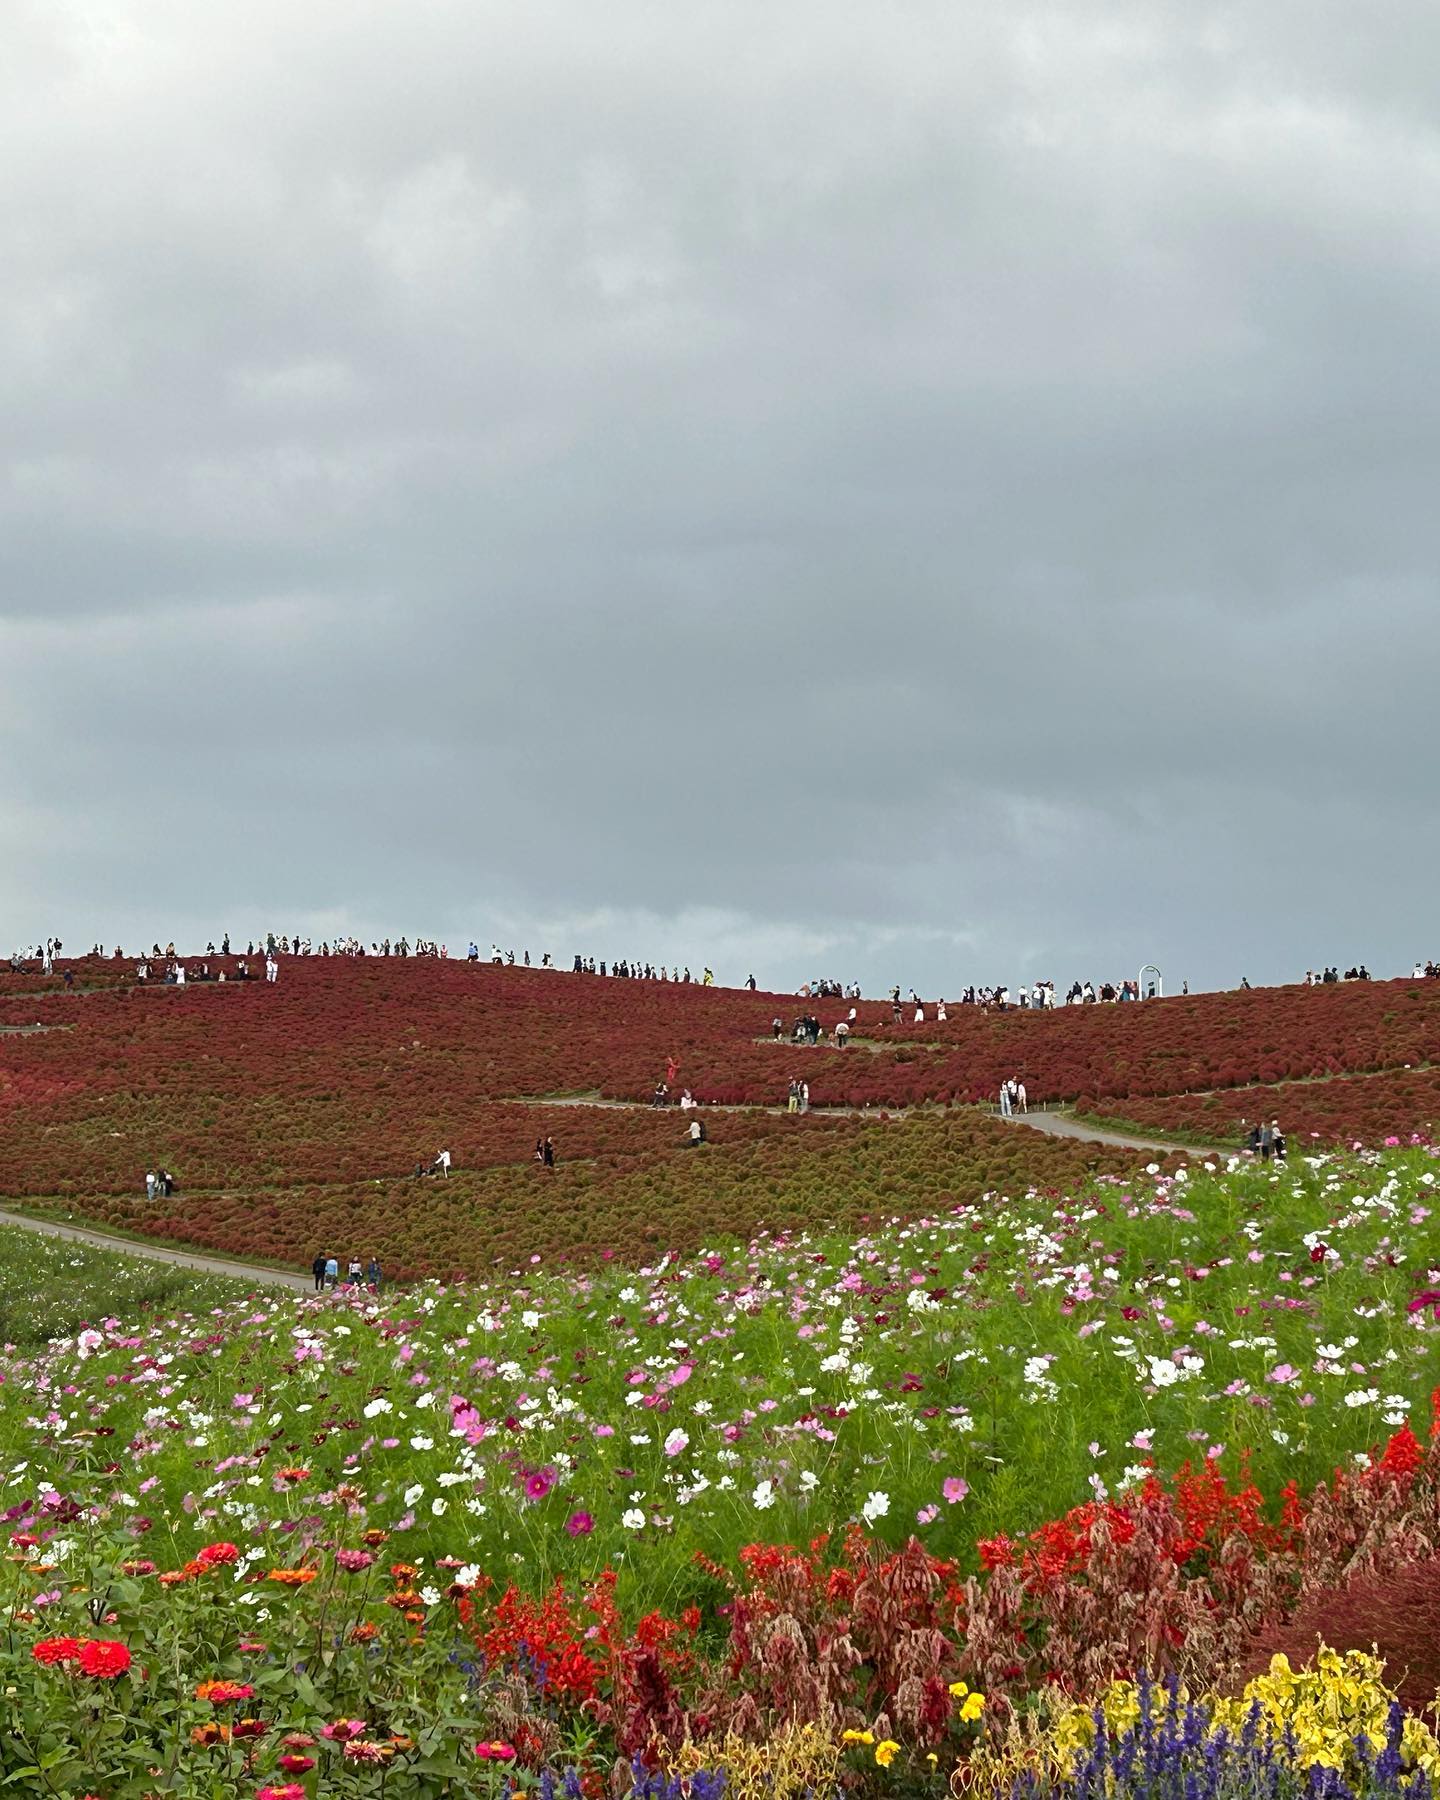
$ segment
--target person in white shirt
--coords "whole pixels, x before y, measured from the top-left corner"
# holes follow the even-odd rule
[[[451,1163],[451,1154],[447,1149],[443,1149],[437,1154],[435,1166],[440,1170],[443,1177],[448,1178],[448,1174]]]
[[[265,964],[265,978],[268,983],[276,983],[278,974],[278,965],[272,956],[267,956]]]

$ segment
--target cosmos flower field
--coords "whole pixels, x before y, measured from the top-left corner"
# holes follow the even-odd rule
[[[4,1674],[25,1724],[0,1769],[46,1768],[55,1795],[488,1793],[512,1783],[596,1785],[639,1756],[646,1781],[745,1777],[745,1746],[825,1781],[932,1792],[1056,1679],[1074,1693],[1138,1671],[1238,1671],[1259,1627],[1282,1622],[1314,1581],[1404,1563],[1420,1533],[1440,1527],[1430,1394],[1440,1380],[1434,1204],[1440,1159],[1420,1147],[1297,1159],[1286,1171],[1216,1164],[1101,1178],[1070,1193],[1015,1188],[851,1235],[799,1232],[588,1270],[517,1266],[492,1284],[422,1286],[396,1294],[226,1300],[173,1318],[101,1316],[40,1351],[7,1351],[0,1372],[8,1620]]]

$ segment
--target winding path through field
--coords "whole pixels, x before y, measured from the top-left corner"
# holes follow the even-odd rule
[[[49,1237],[80,1243],[92,1247],[133,1255],[198,1272],[306,1291],[313,1287],[312,1277],[282,1270],[124,1238],[82,1227],[10,1212],[0,1207],[0,1226],[8,1225]]]
[[[1230,1153],[1221,1146],[1188,1144],[1158,1140],[1097,1125],[1064,1112],[1039,1110],[1005,1116],[993,1108],[958,1104],[921,1103],[915,1106],[863,1106],[812,1104],[806,1116],[863,1117],[874,1121],[900,1119],[920,1113],[972,1112],[995,1121],[1030,1128],[1046,1135],[1162,1155],[1177,1152],[1199,1157],[1223,1156]],[[632,1101],[592,1094],[518,1097],[505,1102],[542,1108],[596,1108],[600,1109],[679,1112],[674,1106],[658,1110],[648,1101]],[[696,1107],[698,1113],[765,1113],[783,1116],[788,1110],[787,1106],[749,1103],[706,1103]]]

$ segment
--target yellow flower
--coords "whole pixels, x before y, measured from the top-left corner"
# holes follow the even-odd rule
[[[935,1752],[927,1753],[926,1760],[932,1767],[938,1766],[938,1757]]]
[[[842,1743],[872,1745],[875,1741],[873,1732],[865,1730],[846,1729],[842,1734]]]
[[[979,1719],[983,1710],[985,1702],[984,1695],[978,1692],[973,1692],[964,1701],[960,1709],[959,1716],[962,1723],[972,1723]]]
[[[951,1696],[957,1698],[962,1698],[968,1694],[969,1690],[967,1684],[961,1679],[950,1684],[948,1690]]]
[[[888,1768],[901,1748],[899,1743],[894,1740],[886,1739],[876,1745],[874,1754],[876,1763],[883,1768]]]

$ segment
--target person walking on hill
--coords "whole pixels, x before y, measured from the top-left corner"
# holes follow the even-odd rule
[[[347,1271],[347,1287],[358,1288],[361,1282],[362,1272],[362,1265],[358,1256],[352,1255],[349,1261]]]
[[[543,1163],[545,1167],[554,1170],[556,1163],[556,1148],[552,1137],[548,1136],[544,1139],[543,1148]]]
[[[798,1112],[799,1106],[799,1084],[793,1077],[789,1083],[787,1101],[787,1112],[792,1114]]]
[[[447,1180],[452,1158],[448,1149],[443,1149],[437,1154],[433,1167]]]
[[[1002,1081],[999,1092],[999,1112],[1002,1117],[1009,1117],[1011,1113],[1011,1105],[1009,1081]]]
[[[153,1202],[157,1195],[159,1185],[157,1175],[152,1171],[147,1171],[145,1178],[147,1199]]]
[[[378,1295],[383,1289],[383,1272],[378,1258],[372,1255],[366,1271],[367,1284],[374,1293]]]
[[[327,1288],[332,1289],[337,1286],[339,1278],[339,1266],[338,1259],[332,1255],[326,1258],[325,1269],[325,1283]]]
[[[1028,1113],[1028,1097],[1024,1082],[1017,1082],[1015,1088],[1015,1102],[1019,1112],[1023,1114]]]
[[[326,1254],[322,1252],[316,1255],[311,1264],[315,1292],[320,1292],[324,1290],[327,1262]]]

